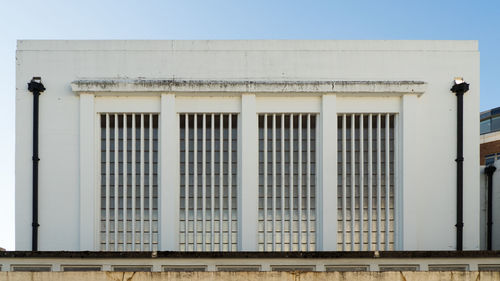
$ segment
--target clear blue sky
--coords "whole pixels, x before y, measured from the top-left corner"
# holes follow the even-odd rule
[[[500,96],[495,84],[495,77],[500,77],[500,1],[490,0],[467,1],[447,0],[391,1],[378,0],[356,1],[327,1],[259,0],[247,1],[211,0],[189,1],[123,0],[117,1],[107,0],[65,1],[47,0],[39,1],[7,0],[0,5],[0,221],[0,247],[14,250],[14,207],[15,115],[15,51],[17,39],[389,39],[411,39],[478,40],[481,54],[481,111],[500,105]]]

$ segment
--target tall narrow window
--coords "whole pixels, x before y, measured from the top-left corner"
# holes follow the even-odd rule
[[[237,114],[180,114],[180,121],[180,251],[237,251],[237,246],[237,136]]]
[[[395,179],[394,175],[395,143],[395,130],[396,114],[340,114],[338,118],[338,244],[338,250],[349,251],[384,250],[394,250],[394,209]]]
[[[316,247],[315,233],[316,229],[316,114],[264,114],[259,116],[259,220],[258,239],[260,251],[314,251]]]
[[[100,187],[101,191],[100,236],[100,249],[104,251],[151,251],[158,250],[158,114],[100,114],[100,120],[101,126],[100,165],[101,183]]]

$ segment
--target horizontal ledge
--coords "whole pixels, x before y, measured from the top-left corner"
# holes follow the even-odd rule
[[[3,258],[153,258],[187,258],[191,259],[196,258],[256,258],[260,259],[265,258],[273,259],[286,258],[311,259],[330,259],[353,258],[500,258],[500,251],[383,251],[377,252],[371,251],[353,252],[331,251],[295,252],[191,252],[169,251],[147,252],[113,252],[91,251],[40,251],[36,252],[30,251],[4,251],[0,253],[0,259]]]
[[[415,94],[420,95],[424,93],[426,88],[427,83],[420,81],[259,81],[243,80],[239,81],[227,80],[185,80],[163,79],[102,79],[100,80],[76,80],[71,83],[72,90],[77,94],[86,93],[103,94],[152,93],[312,93],[326,94],[331,93],[371,93],[394,94]]]

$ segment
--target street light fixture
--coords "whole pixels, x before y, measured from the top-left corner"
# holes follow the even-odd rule
[[[462,77],[456,77],[454,80],[454,84],[452,88],[451,87],[451,91],[458,95],[460,94],[462,95],[469,90],[469,84],[464,81]]]

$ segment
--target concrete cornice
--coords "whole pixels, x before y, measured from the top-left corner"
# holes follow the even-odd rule
[[[73,91],[78,94],[87,93],[102,95],[110,94],[115,95],[135,93],[211,93],[297,93],[324,94],[387,94],[394,95],[413,94],[420,95],[425,92],[427,84],[421,81],[259,81],[241,80],[237,81],[231,80],[194,80],[160,79],[97,79],[93,80],[85,79],[73,81],[71,85]]]

